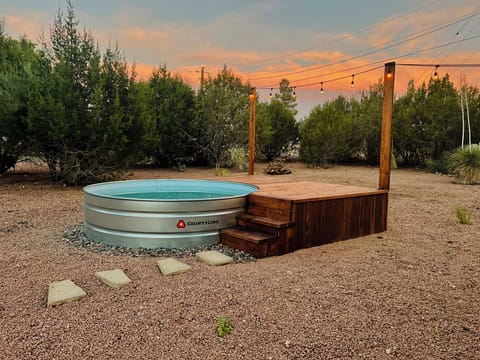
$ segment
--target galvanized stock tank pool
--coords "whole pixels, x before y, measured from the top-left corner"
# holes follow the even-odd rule
[[[241,183],[201,180],[130,180],[94,184],[84,187],[84,231],[87,238],[92,241],[105,243],[114,246],[134,248],[191,248],[219,243],[219,229],[236,226],[236,215],[245,211],[247,194],[259,189],[255,186]]]

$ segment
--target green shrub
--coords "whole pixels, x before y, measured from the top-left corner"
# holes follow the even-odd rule
[[[231,334],[233,331],[233,322],[225,316],[224,316],[217,318],[217,324],[216,328],[218,336],[222,337]]]
[[[458,181],[462,184],[473,185],[480,181],[480,146],[476,144],[473,145],[464,147],[465,148],[459,148],[450,155],[449,160],[449,166],[451,173],[455,175]]]
[[[432,159],[430,158],[425,160],[425,164],[427,171],[434,173],[436,173],[447,174],[451,172],[450,167],[450,158],[451,154],[447,152],[443,156],[438,159]]]
[[[228,164],[230,167],[238,169],[243,171],[246,170],[247,156],[245,149],[242,147],[233,147],[228,150],[229,154],[229,159]]]
[[[472,212],[468,209],[464,207],[460,206],[458,206],[454,208],[454,211],[455,215],[461,224],[471,224],[472,222]]]
[[[227,176],[228,174],[228,170],[224,168],[218,167],[216,167],[215,170],[215,176]]]

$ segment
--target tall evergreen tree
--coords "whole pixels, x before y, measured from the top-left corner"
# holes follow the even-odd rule
[[[393,132],[393,147],[400,164],[415,166],[422,164],[425,160],[428,153],[429,148],[427,135],[425,131],[426,126],[424,113],[425,109],[426,90],[425,86],[415,90],[413,81],[409,81],[407,92],[395,102]]]
[[[34,44],[25,38],[18,40],[11,39],[4,32],[3,25],[0,21],[0,174],[6,171],[15,165],[19,157],[26,155],[31,151],[30,143],[27,132],[27,119],[28,109],[27,105],[29,100],[30,88],[34,80],[32,72],[32,65],[36,60],[39,55],[34,51]]]
[[[256,146],[259,157],[264,159],[270,161],[282,155],[286,155],[298,141],[299,133],[299,129],[293,114],[284,103],[274,99],[270,104],[262,103],[257,106],[256,127]]]
[[[290,81],[287,79],[281,79],[279,83],[279,92],[274,94],[274,99],[279,101],[283,103],[292,113],[295,116],[298,112],[296,109],[297,104],[296,101],[296,92],[294,88],[290,85]]]
[[[173,75],[167,71],[166,67],[160,67],[153,71],[148,83],[150,91],[149,100],[149,106],[154,124],[154,135],[150,144],[147,150],[147,154],[153,157],[156,164],[161,165],[183,165],[196,159],[194,147],[195,131],[195,95],[193,89],[182,81],[178,75]]]
[[[42,44],[44,59],[36,64],[36,72],[39,80],[33,90],[30,106],[32,110],[29,114],[29,129],[38,151],[45,159],[53,177],[69,184],[83,183],[107,174],[111,177],[126,168],[133,160],[138,158],[138,152],[133,148],[142,138],[143,132],[132,128],[137,127],[142,128],[142,123],[135,120],[129,112],[134,107],[128,104],[134,101],[129,94],[134,79],[129,76],[126,62],[117,46],[108,48],[102,57],[92,35],[85,30],[80,31],[71,2],[67,1],[66,15],[60,9],[52,27],[49,41],[45,40]]]
[[[207,79],[199,103],[199,110],[197,117],[197,128],[200,129],[197,142],[209,163],[218,167],[223,166],[228,162],[229,152],[229,148],[245,146],[248,142],[248,129],[249,101],[248,99],[250,88],[249,84],[242,83],[242,80],[225,66],[215,77]]]
[[[460,113],[458,105],[458,94],[449,78],[448,74],[441,79],[436,80],[432,78],[429,82],[427,89],[426,97],[424,105],[425,107],[426,125],[425,130],[430,141],[431,145],[431,157],[434,159],[439,159],[443,156],[445,152],[454,150],[458,144],[458,132],[460,121]]]
[[[383,83],[379,82],[370,86],[369,91],[362,91],[361,94],[358,107],[353,108],[356,110],[353,116],[357,125],[359,141],[356,145],[356,147],[363,157],[365,157],[368,163],[372,165],[378,164],[379,160],[381,130],[383,98]]]
[[[355,144],[357,140],[354,136],[359,132],[356,127],[352,118],[352,102],[342,96],[338,96],[335,100],[328,102],[322,106],[316,106],[301,125],[301,135],[300,156],[302,160],[314,166],[324,166],[334,162],[340,162],[351,158],[356,155],[356,149]]]

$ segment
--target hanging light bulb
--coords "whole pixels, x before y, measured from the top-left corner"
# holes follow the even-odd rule
[[[354,74],[352,74],[352,79],[350,85],[353,89],[354,86]]]
[[[393,76],[393,72],[392,74],[391,70],[388,70],[387,75],[386,75],[388,79],[391,79]]]
[[[322,95],[324,93],[323,82],[321,82],[320,85],[321,85],[320,92]]]
[[[252,100],[253,100],[255,96],[254,94],[254,90],[252,87],[250,90],[249,99]]]
[[[270,100],[272,100],[272,96],[274,95],[272,95],[273,91],[273,89],[272,87],[269,95]]]
[[[293,90],[292,98],[295,102],[296,98],[297,98],[295,88],[296,90],[296,86],[295,87],[294,85]]]
[[[438,72],[437,72],[439,65],[436,65],[435,67],[435,71],[433,77],[434,80],[438,80]]]

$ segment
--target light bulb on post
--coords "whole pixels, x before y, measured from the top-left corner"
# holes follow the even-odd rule
[[[250,101],[252,101],[254,98],[255,97],[253,88],[251,88],[249,96]]]
[[[438,80],[438,70],[437,72],[439,65],[436,65],[435,67],[435,71],[433,77],[434,80]]]

